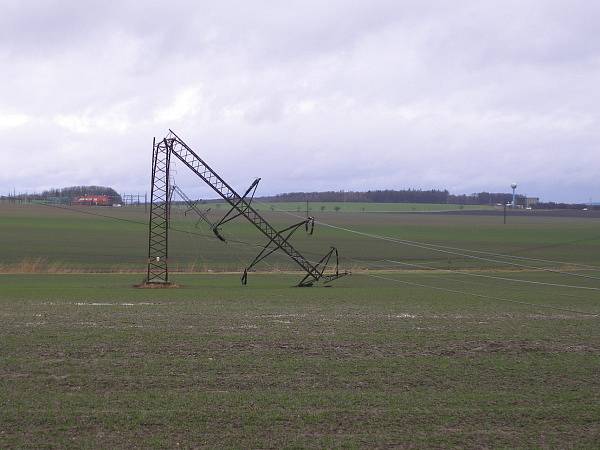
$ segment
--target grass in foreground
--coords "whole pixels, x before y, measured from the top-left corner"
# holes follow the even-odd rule
[[[290,289],[296,277],[254,275],[244,289],[236,276],[176,276],[181,289],[137,290],[131,287],[140,277],[128,275],[1,275],[0,280],[0,403],[0,447],[236,447],[240,448],[373,446],[386,447],[597,447],[600,436],[600,330],[597,317],[510,303],[496,302],[357,276],[340,280],[333,288]],[[535,303],[599,313],[598,295],[544,287],[532,289],[486,281],[461,288],[520,298]],[[425,274],[391,275],[403,281],[454,287],[461,281]]]

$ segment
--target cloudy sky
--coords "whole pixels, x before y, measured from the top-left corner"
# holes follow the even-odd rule
[[[511,181],[519,182],[519,191],[550,201],[600,201],[600,2],[571,0],[425,1],[180,1],[48,1],[0,0],[0,125],[1,145],[0,194],[15,189],[23,192],[79,184],[111,185],[121,192],[148,191],[152,136],[163,137],[170,127],[240,191],[256,176],[263,177],[259,194],[316,190],[363,190],[383,188],[447,188],[453,193],[508,191]],[[209,193],[180,167],[174,167],[183,189],[198,197]]]

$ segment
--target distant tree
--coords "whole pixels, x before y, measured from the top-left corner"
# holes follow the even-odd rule
[[[532,206],[533,208],[538,209],[584,209],[582,208],[595,209],[586,204],[571,204],[551,202],[541,202]]]
[[[342,209],[341,208],[339,205],[336,205],[334,208],[335,211],[338,212]]]
[[[362,192],[354,191],[295,192],[285,193],[262,198],[263,201],[280,202],[296,202],[305,204],[306,201],[313,202],[366,202],[389,203],[428,203],[451,204],[461,204],[466,205],[506,203],[512,201],[512,193],[494,193],[484,192],[468,194],[451,194],[446,190],[432,189],[428,190],[414,189],[403,189],[399,190],[388,189],[384,190],[375,190]],[[524,205],[526,198],[522,195],[516,195],[517,204]]]
[[[307,201],[314,202],[387,202],[385,203],[398,202],[433,203],[446,203],[449,195],[448,190],[430,190],[409,189],[405,190],[379,190],[363,192],[349,191],[302,192],[292,192],[264,198],[265,200],[283,202],[303,202]]]
[[[122,203],[122,196],[111,187],[91,185],[88,186],[73,186],[62,188],[54,188],[44,191],[40,194],[35,194],[34,197],[38,200],[48,200],[63,199],[68,202],[74,199],[74,198],[89,195],[105,195],[109,197],[112,203]]]
[[[323,205],[321,207],[320,205],[320,210],[323,211],[327,208],[325,207],[327,206]]]

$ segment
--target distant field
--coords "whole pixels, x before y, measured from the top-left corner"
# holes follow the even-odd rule
[[[328,287],[292,288],[301,276],[285,257],[272,255],[241,287],[239,273],[258,251],[263,239],[245,222],[227,224],[222,232],[231,242],[224,244],[180,208],[173,209],[170,248],[171,279],[181,287],[172,289],[135,289],[143,277],[147,247],[147,217],[142,208],[77,208],[73,210],[0,204],[0,389],[0,448],[74,447],[125,448],[138,447],[311,448],[357,447],[596,448],[600,438],[600,219],[512,216],[504,226],[501,217],[318,211],[314,236],[300,232],[292,240],[309,259],[318,259],[332,244],[339,248],[342,266],[355,272]],[[297,220],[296,213],[268,211],[264,215],[281,229]],[[535,259],[517,259],[477,252],[501,253]],[[215,221],[224,208],[210,213]],[[365,233],[360,235],[323,224]]]
[[[340,213],[347,212],[379,213],[384,212],[417,212],[475,210],[489,210],[495,208],[485,205],[434,204],[414,203],[380,203],[358,202],[309,202],[309,213],[326,212],[336,212]],[[292,212],[306,212],[306,202],[262,202],[256,201],[255,205],[258,209],[263,211],[270,210],[278,210]],[[222,203],[217,203],[218,208],[226,208],[226,205]]]
[[[147,217],[143,208],[99,208],[81,207],[70,210],[39,206],[13,206],[0,204],[0,271],[103,272],[144,271],[147,252]],[[397,214],[349,212],[345,214],[321,211],[313,213],[318,221],[362,232],[422,243],[450,246],[462,249],[506,253],[535,258],[600,265],[600,218],[509,217],[508,225],[502,225],[502,217],[480,216]],[[265,240],[253,227],[243,221],[229,223],[223,227],[223,234],[232,242],[225,244],[216,239],[208,227],[202,223],[196,226],[196,218],[191,215],[185,216],[183,208],[174,208],[172,215],[170,258],[172,269],[178,271],[241,271],[257,252]],[[450,253],[429,250],[416,245],[393,244],[388,241],[373,239],[317,224],[314,235],[308,236],[301,229],[291,240],[310,258],[320,258],[332,245],[339,248],[342,266],[352,268],[367,268],[381,260],[391,259],[446,268],[507,268],[502,265],[482,259],[473,259]],[[276,227],[283,228],[299,220],[304,214],[262,211]],[[286,257],[274,255],[259,266],[259,270],[296,270]],[[213,209],[209,216],[215,222],[226,211]],[[557,266],[540,262],[535,265]]]

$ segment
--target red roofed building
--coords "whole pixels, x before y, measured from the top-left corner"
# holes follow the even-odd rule
[[[109,195],[86,195],[84,196],[80,196],[73,199],[72,204],[75,205],[102,206],[111,206],[111,201]]]

